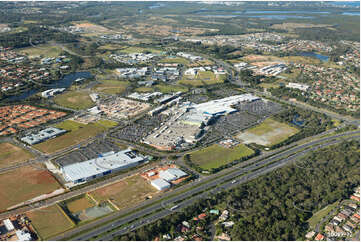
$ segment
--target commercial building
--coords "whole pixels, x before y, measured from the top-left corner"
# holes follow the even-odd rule
[[[297,83],[293,83],[291,82],[286,85],[287,88],[298,89],[302,91],[308,91],[310,87],[311,86],[303,84]]]
[[[162,96],[162,93],[160,92],[144,93],[139,93],[135,92],[133,93],[129,95],[128,94],[128,98],[134,99],[142,101],[146,101],[147,102],[157,97]]]
[[[226,115],[237,111],[237,109],[232,108],[232,105],[238,104],[244,102],[252,102],[260,99],[260,98],[251,94],[242,94],[240,95],[232,96],[221,99],[211,101],[199,104],[195,104],[188,109],[194,109],[196,113],[201,113],[207,115],[215,117],[221,115]]]
[[[188,102],[184,102],[167,110],[167,111],[171,116],[169,120],[142,140],[144,143],[161,150],[170,150],[189,146],[196,143],[202,136],[206,130],[205,126],[209,125],[210,122],[218,116],[225,115],[239,111],[232,106],[244,102],[251,102],[261,99],[250,94],[243,94],[241,95],[233,96],[221,99],[211,101],[199,104],[195,104]],[[164,111],[165,107],[160,106],[149,113],[151,115]]]
[[[48,139],[50,139],[58,136],[67,132],[67,131],[62,129],[51,127],[49,127],[35,134],[32,134],[21,138],[21,142],[22,141],[30,145],[34,145],[35,144],[40,143]]]
[[[117,171],[136,166],[147,159],[135,153],[135,152],[129,149],[125,149],[127,150],[120,151],[116,153],[113,151],[99,155],[99,157],[94,159],[89,160],[64,166],[60,168],[65,180],[68,182],[78,183],[88,181],[111,173]]]
[[[157,190],[161,191],[167,189],[171,187],[171,184],[163,179],[161,178],[156,179],[151,181],[151,185],[157,189]]]
[[[41,93],[42,97],[47,98],[52,97],[56,94],[59,94],[65,91],[65,88],[57,88],[55,89],[50,89],[45,91]]]

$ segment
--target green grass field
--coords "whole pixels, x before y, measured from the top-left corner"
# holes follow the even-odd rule
[[[284,123],[279,122],[268,117],[265,121],[258,125],[242,132],[237,136],[240,139],[245,143],[254,143],[265,146],[272,146],[282,142],[287,139],[291,136],[299,132],[297,128],[290,126]]]
[[[253,150],[242,144],[240,144],[231,148],[227,148],[219,145],[217,143],[206,148],[190,153],[191,161],[196,164],[201,168],[205,170],[210,170],[213,168],[217,168],[227,164],[231,162],[254,154]]]
[[[52,205],[52,206],[26,213],[31,221],[31,223],[34,227],[36,231],[41,238],[41,240],[45,240],[51,237],[71,229],[74,225],[68,216],[67,218],[65,214],[58,205]]]
[[[56,125],[56,127],[68,130],[69,132],[62,135],[53,139],[48,140],[39,144],[34,145],[34,148],[46,153],[52,153],[61,150],[70,146],[75,145],[83,141],[96,135],[101,132],[105,131],[107,127],[115,125],[114,123],[110,123],[107,121],[102,121],[101,126],[97,123],[82,124],[71,120],[68,120]]]
[[[19,168],[0,174],[0,211],[3,211],[9,207],[13,206],[31,199],[44,194],[50,193],[57,189],[62,188],[59,184],[51,174],[46,170],[40,170],[36,168],[28,166],[23,167]]]
[[[323,217],[324,217],[332,210],[337,207],[338,202],[337,201],[333,203],[320,210],[314,214],[313,215],[313,216],[307,221],[310,227],[313,228],[321,221]]]
[[[30,152],[23,149],[19,147],[9,143],[0,143],[0,168],[8,166],[23,162],[30,159],[34,157]]]
[[[164,93],[169,93],[181,91],[183,92],[187,92],[188,90],[188,88],[180,85],[169,85],[163,84],[159,84],[154,86],[154,90]]]
[[[121,52],[126,53],[137,53],[150,52],[156,54],[158,54],[162,52],[163,51],[159,50],[150,48],[132,47],[134,46],[126,48],[120,50]]]
[[[132,207],[141,202],[145,200],[147,196],[157,193],[157,190],[153,187],[143,178],[139,175],[135,175],[124,179],[119,182],[113,184],[96,190],[90,193],[93,198],[99,202],[106,201],[109,199],[120,209],[128,208]]]
[[[101,80],[102,83],[95,86],[93,90],[95,91],[104,93],[109,94],[119,94],[123,93],[130,84],[130,83],[126,81],[108,80]]]
[[[29,55],[30,56],[34,56],[51,57],[55,57],[59,56],[62,51],[62,50],[60,47],[51,45],[40,45],[37,47],[29,47],[21,49],[20,48],[20,53]]]
[[[226,75],[222,74],[223,75],[216,75],[211,71],[200,71],[195,77],[189,76],[184,76],[183,79],[179,81],[179,84],[188,85],[192,86],[197,87],[205,85],[211,85],[220,83],[224,83],[225,78],[226,80]]]
[[[95,105],[94,104],[90,97],[88,92],[84,91],[68,91],[64,93],[56,96],[55,96],[54,100],[56,104],[65,107],[73,109],[78,110],[86,109],[91,107]]]
[[[185,77],[178,82],[178,83],[184,85],[195,87],[200,87],[205,85],[203,81],[199,79],[192,79]]]
[[[154,89],[150,87],[139,87],[137,88],[133,91],[140,92],[153,92]]]

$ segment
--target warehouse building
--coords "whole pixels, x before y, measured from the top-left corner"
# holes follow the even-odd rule
[[[38,132],[39,133],[29,135],[22,138],[20,140],[30,145],[34,145],[35,144],[40,143],[48,139],[50,139],[58,136],[67,132],[66,130],[56,128],[52,127],[48,127],[50,128],[47,128]]]
[[[102,154],[97,158],[82,162],[68,165],[61,167],[61,171],[65,180],[74,184],[84,182],[121,170],[135,166],[147,160],[142,156],[138,155],[133,151],[129,149],[125,149],[127,150],[120,151],[116,153],[113,151]]]
[[[167,189],[171,187],[171,184],[163,179],[161,178],[156,179],[151,181],[151,185],[157,189],[157,190],[161,191]]]
[[[186,173],[181,170],[177,168],[170,168],[168,169],[159,173],[159,177],[163,179],[168,182],[171,181],[173,181],[185,176],[187,176],[187,173]]]
[[[14,228],[13,224],[10,219],[5,219],[7,220],[3,220],[3,222],[5,226],[5,228],[8,230],[6,231],[11,231],[15,229],[15,226]]]

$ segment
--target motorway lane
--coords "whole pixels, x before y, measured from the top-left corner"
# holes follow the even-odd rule
[[[308,152],[314,150],[320,149],[330,145],[337,144],[343,141],[337,140],[333,140],[326,144],[322,144],[318,146],[314,146],[306,151],[303,151],[289,157],[276,162],[268,166],[262,168],[250,174],[248,174],[236,180],[228,182],[199,195],[193,196],[190,195],[191,198],[185,201],[181,202],[176,210],[187,207],[202,197],[206,197],[212,193],[217,191],[229,189],[238,185],[249,181],[283,166],[306,154]],[[144,219],[139,220],[131,225],[135,227],[131,229],[134,229],[143,226],[149,222],[153,222],[165,216],[169,215],[175,211],[165,209]],[[236,176],[240,176],[250,170],[257,168],[256,164],[236,172],[235,174],[231,174],[221,180],[223,181],[232,179]],[[128,232],[129,225],[128,228],[123,228],[116,232],[106,235],[99,239],[105,241],[112,240],[113,236],[118,236]],[[110,228],[120,226],[125,223],[129,222],[134,219],[132,218],[122,223],[119,221],[112,224]],[[180,196],[171,200],[171,202],[175,202],[177,200],[181,200],[185,198],[185,194],[181,194]],[[85,236],[80,238],[80,240],[86,240],[93,237]],[[207,189],[202,187],[198,189],[195,193],[200,190]],[[354,136],[351,138],[359,138],[359,136]],[[142,215],[143,216],[147,214],[145,211]],[[96,234],[94,230],[92,235]],[[159,209],[162,207],[158,205]],[[214,183],[217,184],[218,182]]]
[[[197,187],[189,191],[184,192],[174,197],[167,200],[167,203],[173,203],[179,200],[194,196],[196,194],[219,184],[225,181],[230,180],[247,172],[261,166],[272,162],[277,160],[283,156],[291,154],[307,147],[311,146],[310,150],[319,148],[327,145],[336,143],[342,141],[333,140],[334,137],[323,138],[322,141],[332,140],[328,144],[321,145],[320,147],[314,146],[318,143],[316,141],[312,142],[308,145],[301,145],[297,147],[282,153],[283,155],[279,154],[272,157],[266,159],[261,162],[249,166],[242,169],[237,169],[233,172],[218,179],[216,179],[203,185]],[[141,217],[154,211],[162,208],[161,204],[157,204],[135,213],[125,218],[120,219],[115,222],[113,222],[111,227],[117,227],[121,225],[129,222],[137,218]],[[99,221],[96,225],[101,227],[99,227],[84,235],[78,236],[71,239],[76,240],[87,240],[99,234],[109,230],[110,226],[106,225],[101,226],[103,221]],[[276,162],[265,168],[262,168],[256,171],[254,175],[250,176],[251,178],[258,174],[263,174],[261,169],[275,169],[281,166],[295,158],[299,156],[304,155],[307,151],[302,151],[297,154],[283,160]],[[359,133],[357,132],[356,138],[359,138]],[[200,182],[195,182],[191,185],[195,185]],[[58,237],[53,240],[59,239]],[[228,188],[226,185],[224,188]],[[204,180],[200,181],[203,182]]]
[[[90,192],[97,189],[117,182],[122,179],[132,175],[136,173],[143,172],[151,167],[158,164],[158,162],[147,165],[140,170],[136,170],[122,174],[116,176],[96,183],[76,190],[72,191],[44,200],[30,204],[24,206],[19,208],[4,212],[0,214],[0,220],[6,219],[6,218],[27,212],[38,208],[50,206],[62,201],[69,199],[76,196]]]

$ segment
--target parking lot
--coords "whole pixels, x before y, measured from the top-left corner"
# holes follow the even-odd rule
[[[99,154],[104,153],[111,151],[120,151],[120,147],[108,140],[97,140],[92,143],[87,145],[76,150],[68,153],[65,155],[59,158],[55,159],[55,163],[59,165],[59,166],[63,166],[83,161],[89,160],[95,158],[99,156]]]
[[[279,104],[268,100],[260,99],[262,100],[257,100],[253,102],[250,103],[244,102],[234,106],[241,112],[245,112],[261,117],[269,117],[269,116],[277,113],[283,110],[282,106]]]
[[[142,118],[131,124],[123,128],[112,133],[111,134],[112,137],[116,138],[130,141],[134,142],[138,142],[143,138],[150,134],[153,130],[153,129],[158,127],[162,125],[160,124],[168,120],[168,117],[164,115],[160,115],[150,116],[147,115]]]
[[[224,116],[219,117],[210,127],[208,131],[202,138],[199,142],[203,145],[206,145],[220,139],[232,137],[236,133],[242,130],[244,130],[262,122],[266,118],[283,110],[282,105],[266,100],[257,100],[257,101],[246,103],[248,102],[244,102],[234,106],[240,111],[235,113]]]

